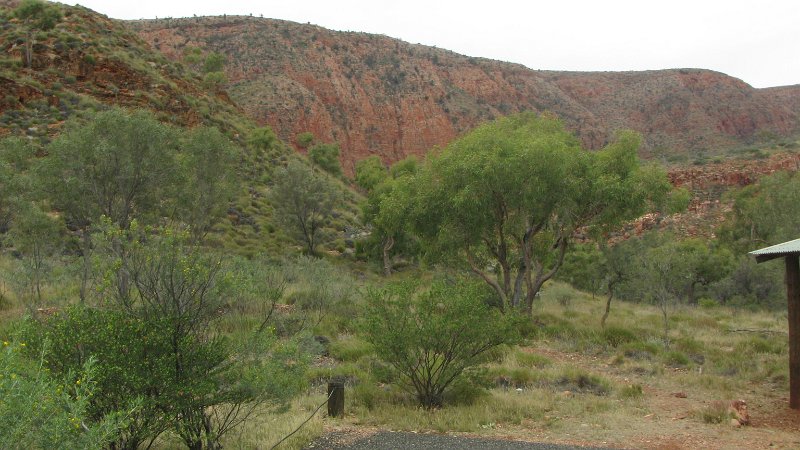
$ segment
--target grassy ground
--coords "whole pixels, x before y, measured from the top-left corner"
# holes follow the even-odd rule
[[[327,356],[318,356],[308,373],[309,391],[282,413],[265,411],[225,438],[226,448],[268,448],[303,423],[324,400],[326,382],[333,377],[346,380],[346,413],[343,419],[327,419],[324,406],[280,448],[301,448],[326,431],[342,431],[356,436],[382,429],[454,433],[511,439],[640,448],[800,448],[800,414],[788,410],[788,342],[785,312],[749,312],[720,307],[674,307],[669,310],[669,332],[665,339],[661,311],[653,306],[615,301],[605,330],[599,324],[605,302],[558,283],[548,284],[536,305],[524,344],[492,353],[482,368],[469,375],[487,388],[482,390],[464,384],[454,387],[446,407],[433,412],[417,408],[413,398],[398,387],[396,374],[376,358],[370,345],[359,338],[353,319],[358,315],[360,299],[358,292],[365,284],[377,282],[370,277],[355,280],[347,271],[325,261],[300,260],[284,263],[274,274],[265,269],[265,277],[279,276],[287,282],[282,301],[288,305],[275,317],[286,330],[302,326],[331,339]],[[15,293],[13,275],[17,263],[9,258],[0,258],[0,298],[0,333],[26,309]],[[232,306],[221,327],[234,337],[256,326],[268,309],[258,295]],[[76,295],[74,283],[49,284],[44,292],[52,302],[42,306],[61,306]],[[727,404],[734,399],[746,400],[752,420],[751,426],[732,428]],[[54,267],[56,278],[69,280],[67,267]],[[329,306],[315,311],[318,299],[324,298]],[[159,447],[174,448],[178,443],[164,440]],[[309,320],[298,326],[300,316]],[[310,314],[294,315],[300,309]]]
[[[788,357],[785,313],[742,312],[720,307],[674,307],[670,313],[669,345],[665,344],[661,311],[653,307],[622,302],[615,303],[605,331],[598,326],[604,303],[561,284],[551,284],[540,299],[526,344],[497,353],[478,374],[489,388],[484,394],[459,386],[447,407],[431,412],[417,408],[411,398],[388,381],[391,377],[371,353],[369,346],[350,333],[338,336],[331,346],[331,358],[319,358],[309,377],[316,387],[289,416],[268,416],[249,425],[242,435],[242,442],[267,444],[265,429],[304,419],[303,415],[322,395],[326,378],[336,376],[347,379],[345,419],[315,418],[288,447],[299,448],[322,431],[345,431],[358,435],[380,429],[457,433],[511,439],[640,448],[796,448],[800,443],[800,415],[787,409]],[[752,421],[750,426],[732,427],[728,403],[738,398],[746,401]]]

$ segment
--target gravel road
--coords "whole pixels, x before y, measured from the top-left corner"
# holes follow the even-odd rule
[[[413,449],[436,450],[458,450],[465,449],[500,450],[607,450],[597,447],[581,447],[531,442],[452,436],[436,434],[422,434],[406,432],[391,432],[383,431],[372,435],[355,439],[349,438],[344,434],[335,432],[329,433],[319,438],[308,445],[305,449],[354,450],[394,450]]]

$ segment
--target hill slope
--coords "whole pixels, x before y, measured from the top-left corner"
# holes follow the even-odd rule
[[[149,110],[161,121],[180,127],[215,126],[236,142],[241,150],[241,165],[239,171],[239,195],[228,210],[228,220],[219,221],[212,245],[223,245],[244,254],[254,254],[267,249],[282,251],[291,242],[274,222],[267,196],[271,171],[276,165],[284,163],[295,154],[283,142],[274,142],[268,151],[255,151],[246,145],[247,136],[257,126],[223,91],[203,83],[198,75],[182,64],[167,59],[119,21],[111,20],[86,8],[58,5],[62,17],[51,31],[37,32],[31,67],[24,67],[26,28],[12,13],[18,1],[0,0],[0,136],[26,136],[36,144],[45,145],[62,130],[67,122],[85,120],[95,112],[114,106]],[[339,222],[330,232],[332,238],[337,237],[343,227],[355,220],[353,194],[337,181],[335,187],[346,192]]]
[[[314,26],[276,20],[247,17],[208,17],[129,22],[139,35],[170,58],[179,60],[189,46],[226,54],[230,96],[256,121],[269,124],[290,142],[299,132],[310,131],[323,141],[338,141],[343,147],[343,167],[352,173],[353,162],[370,154],[378,154],[386,161],[393,161],[409,154],[422,154],[434,146],[442,145],[479,123],[507,113],[524,110],[550,111],[563,118],[591,149],[603,146],[618,128],[633,128],[645,136],[648,154],[673,155],[712,154],[769,138],[795,135],[800,129],[800,106],[797,101],[800,86],[760,90],[721,73],[691,69],[617,73],[579,73],[534,71],[520,65],[463,56],[441,49],[407,43],[381,35],[337,32]]]

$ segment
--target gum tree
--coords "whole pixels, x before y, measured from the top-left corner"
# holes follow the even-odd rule
[[[270,199],[275,211],[275,218],[285,226],[288,231],[304,242],[308,255],[315,255],[320,233],[332,213],[337,200],[336,189],[328,180],[326,175],[319,173],[297,161],[290,161],[286,167],[276,171],[274,175],[275,181],[270,193]]]
[[[61,13],[58,6],[49,2],[40,0],[23,0],[13,12],[13,15],[23,23],[26,29],[25,52],[25,66],[31,69],[32,65],[33,47],[35,43],[34,35],[37,30],[45,31],[52,30],[61,18]]]
[[[429,256],[468,266],[470,271],[491,286],[501,300],[501,309],[522,308],[530,313],[535,296],[545,282],[556,275],[573,235],[578,229],[604,229],[640,215],[652,200],[661,201],[669,188],[665,173],[652,168],[640,168],[636,154],[641,139],[633,132],[621,133],[615,142],[597,152],[585,152],[576,138],[565,130],[559,121],[549,116],[525,113],[500,119],[480,127],[451,144],[438,155],[432,157],[416,178],[415,208],[411,215],[413,229],[427,243]]]

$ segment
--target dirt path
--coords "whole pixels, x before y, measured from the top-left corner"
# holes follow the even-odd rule
[[[500,439],[493,439],[435,434],[425,434],[406,432],[397,432],[381,431],[366,435],[355,431],[339,431],[329,433],[312,442],[306,449],[347,450],[387,450],[410,449],[445,450],[477,449],[486,450],[569,450],[582,449],[603,450],[598,447],[583,447]]]

